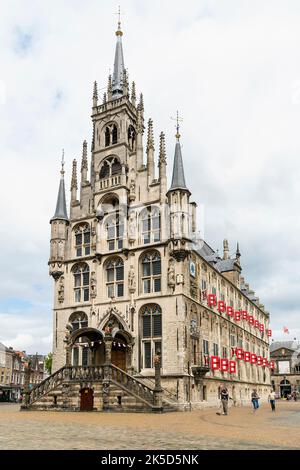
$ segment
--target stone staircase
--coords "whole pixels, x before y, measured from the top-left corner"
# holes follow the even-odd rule
[[[160,391],[155,390],[154,384],[148,385],[141,380],[130,375],[112,364],[101,366],[64,366],[39,384],[34,387],[25,394],[25,401],[21,408],[23,410],[49,410],[80,411],[81,407],[80,402],[80,390],[86,387],[93,389],[93,410],[97,411],[122,412],[151,412],[174,411],[179,410],[178,403],[175,398],[167,397],[167,391],[164,390]]]

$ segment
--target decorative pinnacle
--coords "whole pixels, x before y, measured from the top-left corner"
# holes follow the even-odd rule
[[[239,243],[237,241],[236,255],[236,256],[238,259],[241,255],[239,247]]]
[[[65,173],[64,168],[65,163],[64,154],[64,149],[62,149],[62,153],[61,166],[61,172],[60,172],[62,176],[63,179]]]
[[[97,87],[97,83],[95,80],[94,84],[93,95],[93,99],[98,100],[98,92]]]
[[[85,140],[84,139],[83,146],[82,160],[81,167],[81,171],[83,171],[83,169],[88,169],[87,152],[87,141]]]
[[[104,105],[107,101],[107,95],[104,91],[103,98],[103,103]]]
[[[135,82],[133,81],[132,83],[131,98],[132,103],[135,104],[136,100],[136,91]]]
[[[147,153],[150,149],[154,150],[154,145],[153,128],[153,122],[151,118],[150,118],[148,122],[148,128],[147,145]]]
[[[109,74],[108,81],[108,93],[112,93],[112,79],[111,74]]]
[[[159,166],[162,164],[166,163],[166,157],[165,140],[165,134],[162,132],[161,131],[160,137],[160,141],[159,158]]]
[[[183,118],[179,117],[178,109],[176,113],[176,118],[171,117],[172,120],[176,120],[176,134],[175,136],[178,141],[179,141],[179,140],[181,136],[179,132],[180,127],[179,122],[182,122],[183,120]]]
[[[121,15],[120,6],[118,6],[118,30],[116,32],[116,36],[122,36],[123,34],[123,32],[121,30]]]
[[[140,93],[140,98],[139,107],[142,114],[144,110],[144,106],[143,95],[144,94]]]
[[[73,160],[72,171],[71,188],[72,189],[76,189],[76,191],[78,187],[77,184],[77,163],[76,159]]]

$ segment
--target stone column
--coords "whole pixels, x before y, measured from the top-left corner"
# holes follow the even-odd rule
[[[161,355],[159,349],[154,357],[155,375],[154,401],[154,410],[158,412],[163,412],[162,399],[161,377]]]
[[[103,404],[103,411],[108,411],[109,409],[109,391],[111,372],[111,359],[112,341],[113,339],[111,335],[111,332],[107,330],[108,331],[105,331],[104,341],[105,347],[105,358],[104,371],[102,384],[103,390],[102,388]]]

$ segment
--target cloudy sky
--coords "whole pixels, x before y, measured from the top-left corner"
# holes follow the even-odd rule
[[[123,0],[121,4],[125,63],[130,78],[144,94],[146,118],[153,117],[157,150],[159,132],[165,131],[167,138],[168,171],[170,175],[174,146],[174,122],[170,119],[178,109],[184,120],[181,127],[183,154],[188,185],[201,210],[200,224],[206,240],[215,249],[222,249],[222,238],[228,238],[232,254],[239,240],[242,257],[243,274],[269,311],[275,339],[300,339],[300,257],[299,253],[300,149],[300,1],[266,0],[190,0],[185,3],[178,0]],[[64,147],[66,158],[66,175],[68,190],[72,159],[80,156],[83,139],[91,140],[92,81],[97,80],[100,89],[106,86],[108,74],[113,65],[118,2],[99,0],[2,0],[0,22],[0,148],[1,170],[0,199],[1,203],[0,340],[7,345],[30,352],[48,353],[51,347],[53,281],[48,275],[50,219],[54,212],[58,188],[61,152]],[[282,326],[289,326],[290,335],[283,335]]]

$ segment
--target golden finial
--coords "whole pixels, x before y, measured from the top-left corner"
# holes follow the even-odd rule
[[[118,7],[118,12],[116,13],[118,16],[118,30],[116,32],[116,36],[122,36],[123,34],[122,30],[121,29],[121,15],[120,4]]]
[[[179,132],[180,127],[179,122],[183,122],[183,118],[179,117],[179,114],[177,109],[176,118],[172,117],[171,118],[172,120],[176,120],[176,134],[175,136],[177,140],[179,140],[181,136]]]

